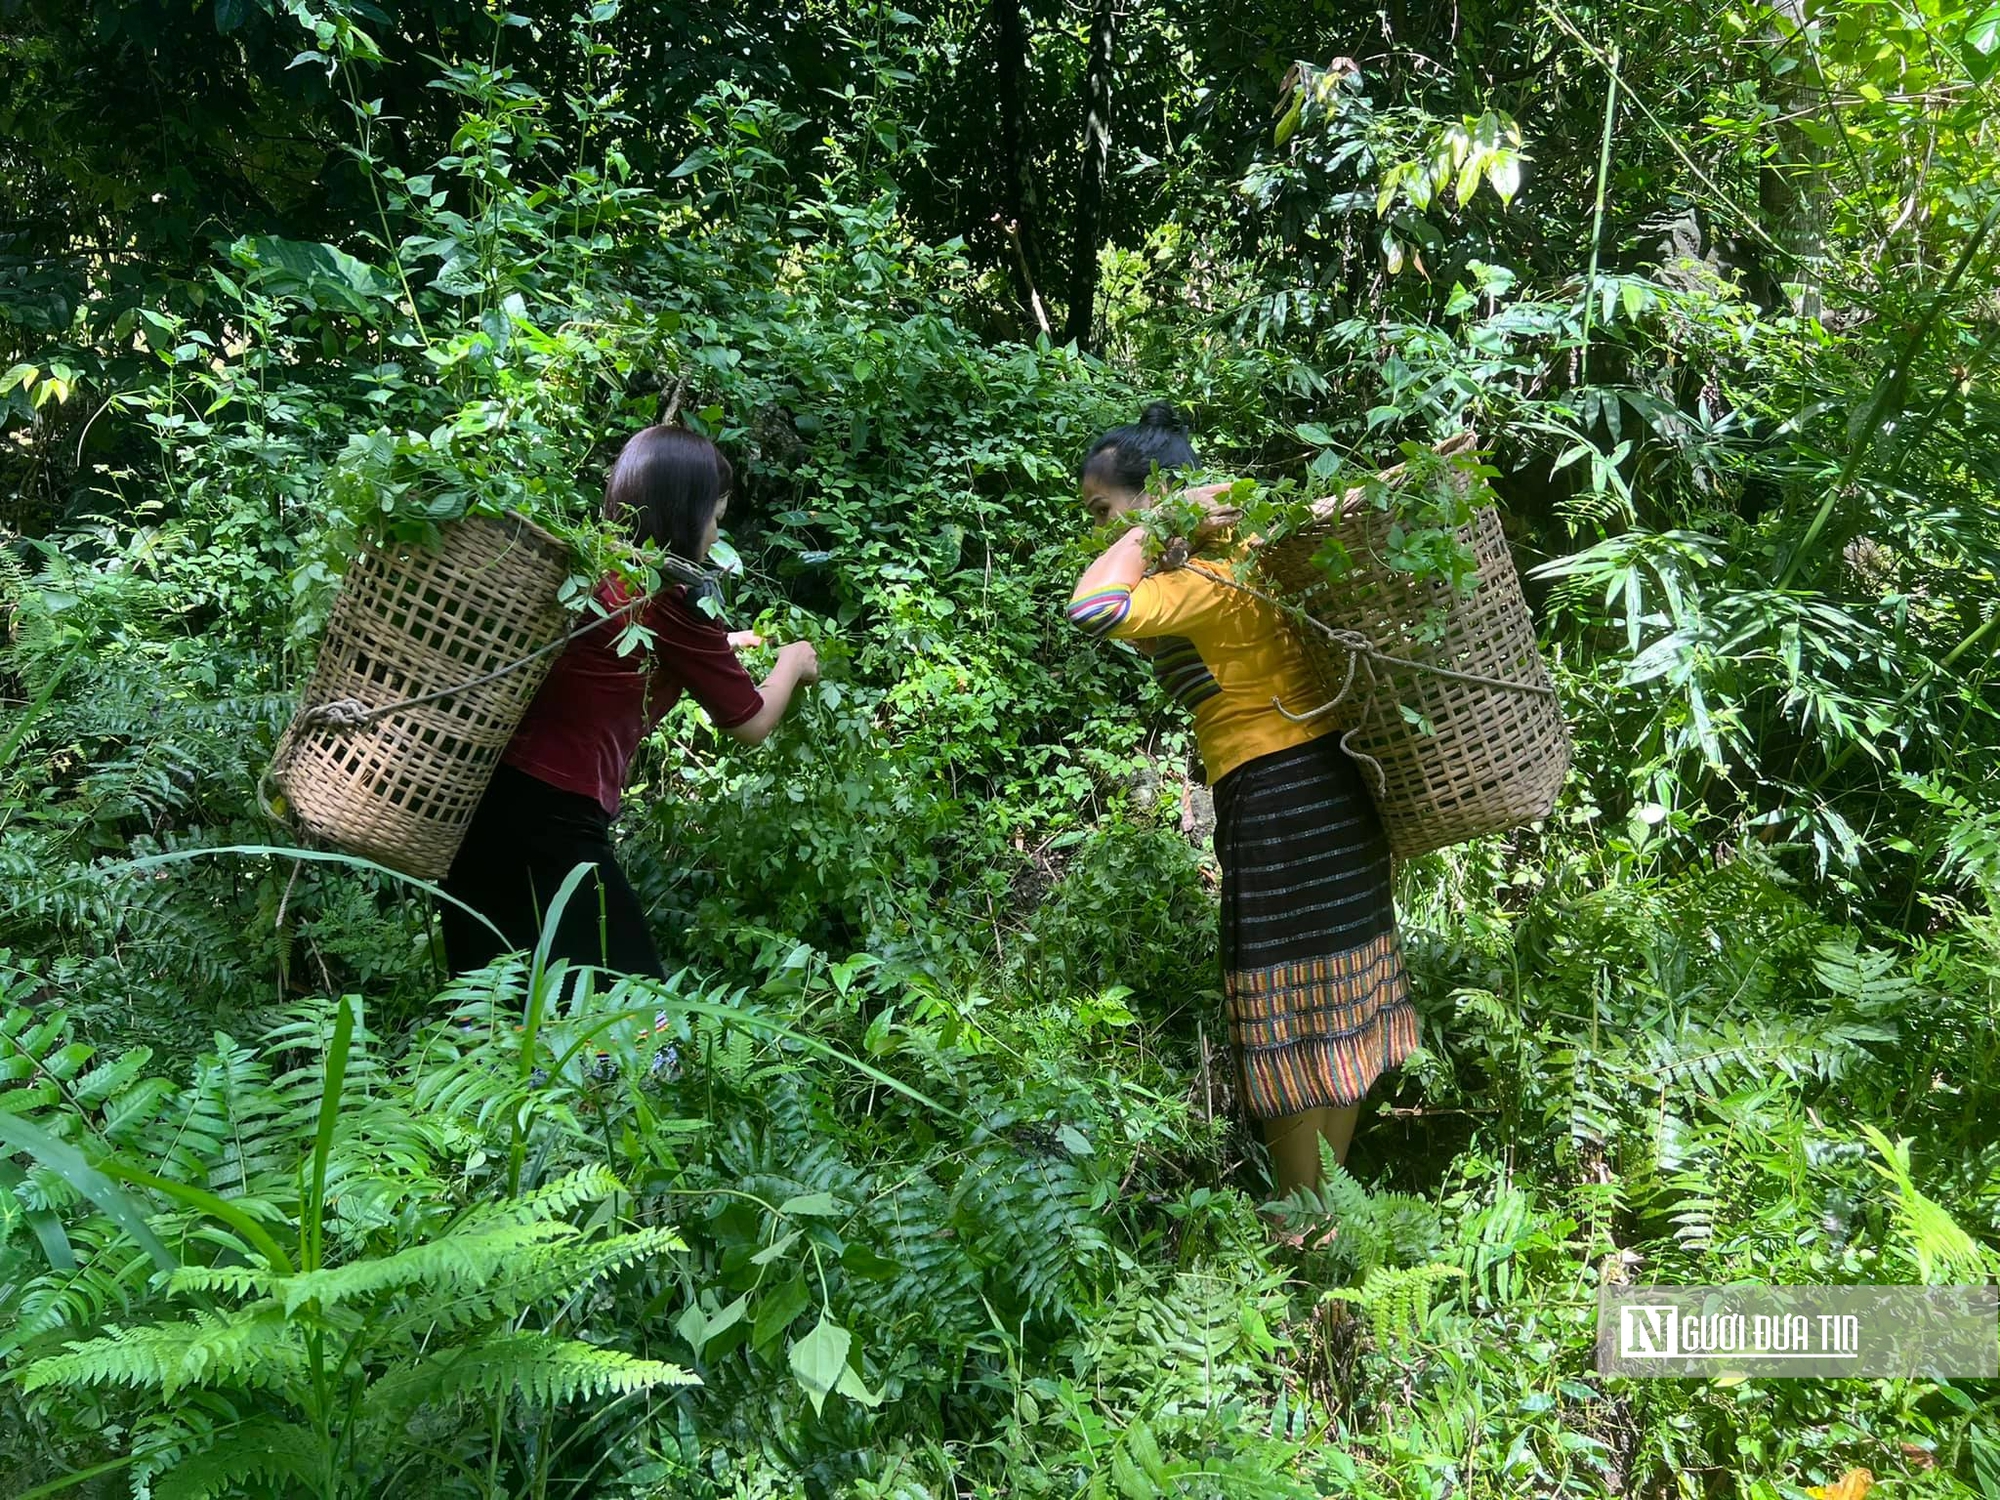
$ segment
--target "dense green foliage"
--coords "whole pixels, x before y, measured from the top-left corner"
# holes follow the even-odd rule
[[[2000,1414],[1976,1382],[1605,1382],[1594,1373],[1595,1289],[1606,1281],[1988,1281],[2000,1268],[2000,908],[1996,646],[2000,10],[1939,4],[1357,7],[526,4],[340,0],[26,1],[0,8],[8,215],[0,253],[0,1478],[9,1494],[940,1496],[1792,1496],[1866,1465],[1889,1494],[2000,1497]],[[1084,552],[1073,465],[1093,435],[1161,394],[1191,409],[1210,465],[1298,492],[1339,484],[1466,424],[1481,434],[1578,741],[1573,781],[1548,824],[1413,862],[1399,888],[1425,1042],[1304,1217],[1340,1226],[1323,1250],[1274,1255],[1259,1152],[1235,1118],[1216,995],[1211,879],[1184,725],[1122,657],[1070,632],[1057,610]],[[590,545],[603,464],[626,434],[673,408],[735,460],[733,616],[819,645],[827,673],[786,730],[752,753],[680,708],[644,748],[622,823],[628,861],[677,978],[614,983],[525,957],[446,986],[423,901],[383,870],[290,854],[255,793],[355,537],[489,507],[524,508]],[[1436,526],[1411,525],[1410,566],[1451,568]]]

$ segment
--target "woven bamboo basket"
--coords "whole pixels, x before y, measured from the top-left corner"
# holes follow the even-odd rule
[[[556,655],[552,650],[488,682],[475,681],[559,641],[568,618],[557,597],[573,565],[567,546],[524,519],[473,517],[445,524],[437,551],[401,546],[364,548],[342,582],[300,709],[280,739],[269,776],[299,826],[325,841],[422,879],[446,875],[495,767]]]
[[[1315,629],[1299,631],[1332,705],[1327,714],[1343,727],[1342,746],[1359,761],[1375,797],[1393,852],[1404,858],[1546,818],[1568,773],[1570,739],[1495,508],[1484,506],[1458,536],[1476,558],[1477,585],[1469,595],[1456,592],[1447,579],[1417,581],[1387,564],[1391,514],[1361,503],[1361,490],[1318,504],[1312,524],[1259,550],[1258,569],[1280,595],[1300,603],[1323,626],[1372,651],[1354,651]],[[1352,560],[1352,571],[1332,585],[1311,558],[1328,537],[1338,538]],[[1419,635],[1432,610],[1442,610],[1443,630],[1435,641]],[[1471,449],[1476,439],[1468,432],[1440,447],[1447,456]]]

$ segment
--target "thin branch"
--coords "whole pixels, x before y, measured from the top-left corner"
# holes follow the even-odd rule
[[[1007,219],[996,213],[991,220],[1007,236],[1016,258],[1017,265],[1028,293],[1031,309],[1042,333],[1053,338],[1052,327],[1045,307],[1034,282],[1020,234],[1018,221]]]
[[[685,372],[678,377],[670,398],[662,410],[658,425],[667,426],[675,422],[688,387],[688,376]]]

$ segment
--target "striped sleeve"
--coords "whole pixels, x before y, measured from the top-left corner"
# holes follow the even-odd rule
[[[1220,692],[1220,686],[1193,642],[1179,637],[1159,638],[1159,646],[1152,658],[1152,668],[1158,683],[1171,697],[1191,708]]]
[[[1130,586],[1120,585],[1101,589],[1073,598],[1067,606],[1068,619],[1093,636],[1104,637],[1124,621],[1130,611],[1132,590]]]

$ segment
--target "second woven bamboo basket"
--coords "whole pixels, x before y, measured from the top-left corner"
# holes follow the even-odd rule
[[[439,879],[447,873],[500,757],[555,657],[551,651],[485,683],[476,680],[559,641],[568,619],[558,594],[572,567],[571,550],[555,537],[521,518],[470,517],[443,525],[437,551],[402,545],[364,548],[344,577],[299,711],[280,739],[269,776],[305,832],[418,878]],[[331,704],[365,710],[366,722],[345,725],[326,713]],[[442,692],[435,700],[390,707]]]

